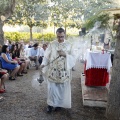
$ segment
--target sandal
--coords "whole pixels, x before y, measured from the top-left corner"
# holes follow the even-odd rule
[[[24,75],[22,74],[17,74],[17,76],[21,77],[22,76]]]
[[[29,69],[29,66],[27,66],[27,69]]]
[[[9,80],[17,80],[15,78],[11,76],[10,78],[9,76]]]

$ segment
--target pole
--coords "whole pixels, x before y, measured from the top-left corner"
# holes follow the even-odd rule
[[[55,22],[54,24],[54,36],[55,34]]]

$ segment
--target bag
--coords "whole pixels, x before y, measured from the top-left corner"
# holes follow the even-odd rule
[[[4,71],[0,71],[0,75],[1,73],[3,75],[7,73],[7,72]]]

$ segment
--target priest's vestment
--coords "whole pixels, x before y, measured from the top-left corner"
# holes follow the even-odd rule
[[[47,81],[48,89],[47,104],[51,106],[56,107],[71,108],[71,81],[72,77],[71,70],[72,68],[75,64],[75,57],[72,49],[72,45],[66,40],[63,41],[65,42],[59,43],[58,41],[54,41],[50,43],[47,49],[46,49],[42,64],[40,65],[43,65],[47,66],[43,68],[43,73],[44,73],[46,77],[45,77]],[[60,51],[60,50],[64,51],[66,53],[66,57],[60,56],[59,57],[58,51]]]

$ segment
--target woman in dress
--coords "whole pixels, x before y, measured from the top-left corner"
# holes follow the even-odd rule
[[[12,45],[11,50],[11,55],[12,59],[16,60],[20,66],[19,74],[20,72],[20,74],[17,75],[19,76],[23,76],[22,73],[26,73],[25,70],[25,61],[20,59],[19,57],[18,59],[18,50],[16,45]]]
[[[15,76],[18,72],[20,68],[20,65],[19,67],[18,62],[12,59],[9,53],[9,47],[7,45],[3,45],[2,50],[1,56],[1,60],[2,68],[9,70],[13,70],[12,71],[10,75],[9,80],[15,80]]]

